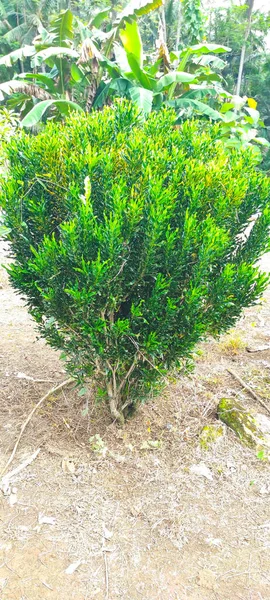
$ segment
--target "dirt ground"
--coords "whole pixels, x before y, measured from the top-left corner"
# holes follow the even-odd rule
[[[248,309],[236,328],[218,341],[202,344],[197,355],[195,372],[188,376],[175,375],[162,395],[141,407],[136,416],[121,429],[111,422],[105,408],[89,399],[89,413],[85,414],[85,400],[72,387],[47,400],[33,418],[23,436],[10,470],[40,448],[36,460],[11,480],[15,490],[10,497],[0,492],[0,600],[270,600],[270,489],[269,462],[257,459],[256,452],[244,447],[230,430],[223,428],[223,434],[207,450],[201,442],[200,434],[203,426],[217,423],[216,406],[221,397],[236,397],[248,408],[264,412],[225,369],[232,368],[268,403],[270,396],[270,351],[247,352],[246,347],[256,348],[270,342],[270,291],[258,306]],[[0,467],[4,467],[26,417],[39,398],[55,384],[65,379],[64,367],[57,353],[36,337],[35,327],[21,300],[8,285],[6,273],[2,268],[0,275],[0,366],[1,388],[0,423],[1,438]],[[198,475],[196,469],[204,464],[208,477]],[[4,244],[1,245],[0,264],[6,261]],[[269,269],[269,257],[264,257],[263,266]],[[88,439],[98,434],[101,438]]]

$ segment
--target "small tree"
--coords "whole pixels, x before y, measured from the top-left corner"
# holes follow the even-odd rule
[[[114,418],[123,421],[127,407],[139,403],[169,369],[190,357],[194,345],[208,334],[217,335],[233,325],[244,307],[254,304],[266,286],[267,278],[254,264],[267,247],[270,218],[269,201],[270,191],[269,180],[255,169],[256,157],[252,148],[225,154],[218,138],[218,125],[205,129],[197,122],[186,122],[180,127],[174,127],[174,113],[165,109],[153,114],[144,122],[133,105],[121,101],[115,106],[84,117],[74,113],[65,124],[51,123],[35,137],[22,133],[11,142],[9,149],[10,176],[2,185],[2,199],[15,263],[8,269],[15,288],[24,295],[41,334],[52,346],[63,350],[68,368],[80,382],[94,376],[99,383],[101,396],[107,400]],[[253,214],[259,215],[248,237],[244,232]]]

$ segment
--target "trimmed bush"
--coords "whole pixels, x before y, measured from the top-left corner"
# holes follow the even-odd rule
[[[177,128],[173,126],[174,113],[167,110],[154,113],[144,123],[134,106],[124,102],[86,116],[73,114],[66,123],[50,123],[35,137],[23,133],[11,142],[9,149],[10,177],[2,186],[2,199],[15,262],[9,269],[12,284],[26,299],[40,332],[53,347],[62,349],[69,369],[80,382],[92,376],[98,381],[100,397],[107,400],[114,418],[122,421],[127,408],[141,402],[172,366],[180,365],[190,356],[195,344],[209,334],[216,336],[233,325],[244,307],[251,305],[259,298],[267,283],[267,278],[254,264],[268,246],[270,181],[255,169],[256,157],[251,149],[225,154],[218,139],[218,126],[209,127],[203,132],[201,123],[187,122]],[[244,234],[250,218],[254,214],[259,215],[249,235]]]

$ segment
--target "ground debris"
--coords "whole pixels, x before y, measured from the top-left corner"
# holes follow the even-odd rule
[[[38,517],[38,521],[39,525],[47,524],[48,525],[55,525],[56,523],[56,519],[55,517],[47,516],[41,513],[39,513]]]
[[[65,573],[69,575],[73,574],[81,565],[83,561],[81,560],[75,561],[77,562],[72,563],[66,568]]]

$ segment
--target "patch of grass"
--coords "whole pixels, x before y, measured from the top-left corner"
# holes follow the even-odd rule
[[[219,342],[218,346],[222,352],[228,355],[236,355],[245,348],[246,344],[242,337],[239,333],[233,331],[228,335],[223,339],[223,340]]]
[[[213,376],[211,375],[209,376],[203,377],[204,382],[211,386],[215,386],[219,385],[223,382],[223,378],[221,375],[217,375]]]
[[[213,424],[214,425],[209,424],[209,425],[204,426],[201,432],[200,437],[200,445],[203,450],[209,450],[209,447],[217,441],[223,434],[223,429],[222,425],[217,424],[219,425]]]

